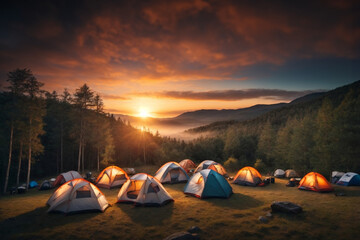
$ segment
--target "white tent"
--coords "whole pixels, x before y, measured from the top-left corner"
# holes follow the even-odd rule
[[[342,176],[336,184],[344,186],[360,186],[360,175],[356,173],[352,172],[348,172],[342,175]]]
[[[163,205],[174,200],[162,185],[157,179],[147,174],[143,173],[140,173],[133,176],[125,182],[118,193],[117,202],[132,202],[138,205],[146,205],[151,206],[153,205],[158,206]]]
[[[285,171],[281,169],[277,169],[274,173],[274,177],[282,178],[285,177]]]
[[[103,212],[109,205],[105,197],[101,191],[97,187],[91,183],[83,179],[74,179],[64,184],[57,189],[49,199],[47,203],[50,207],[48,210],[48,212],[56,211],[55,212],[71,213],[75,212],[88,211],[98,210]]]
[[[76,171],[67,171],[69,172],[62,173],[57,177],[53,185],[54,186],[56,186],[61,185],[71,180],[79,178],[84,178]]]
[[[201,162],[195,170],[194,172],[200,172],[202,170],[207,169],[211,169],[215,171],[224,176],[228,174],[227,173],[224,167],[220,164],[212,160],[203,160],[205,161]]]
[[[186,172],[178,163],[174,162],[169,162],[165,164],[156,172],[156,173],[154,177],[162,183],[174,183],[187,182],[189,178],[189,177]]]
[[[331,179],[331,183],[336,184],[339,180],[345,173],[344,172],[334,171],[332,173]]]

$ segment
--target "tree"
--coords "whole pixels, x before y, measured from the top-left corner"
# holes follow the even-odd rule
[[[43,83],[39,82],[32,74],[30,70],[31,75],[32,76],[28,77],[24,83],[24,93],[28,98],[26,102],[25,112],[28,119],[28,161],[27,182],[26,186],[28,190],[30,180],[31,164],[32,158],[32,154],[36,155],[43,151],[43,147],[40,141],[39,136],[44,133],[43,128],[43,117],[46,111],[43,99],[39,97],[42,92],[40,88],[43,86]],[[33,154],[32,150],[35,150]]]
[[[77,107],[79,111],[79,141],[78,162],[78,170],[80,173],[81,160],[83,160],[82,163],[82,167],[84,170],[84,156],[83,151],[84,153],[85,140],[84,136],[87,122],[86,121],[86,114],[88,109],[94,106],[94,93],[85,83],[83,86],[76,90],[73,101],[74,103]]]
[[[9,147],[8,162],[5,179],[4,188],[4,193],[6,193],[7,189],[11,163],[12,157],[14,129],[14,124],[17,119],[19,115],[19,111],[22,107],[21,97],[22,97],[25,91],[25,87],[27,82],[32,78],[32,74],[30,69],[17,69],[8,73],[7,81],[10,85],[8,88],[10,91],[11,100],[9,104],[9,109],[8,113],[10,114],[10,136]]]

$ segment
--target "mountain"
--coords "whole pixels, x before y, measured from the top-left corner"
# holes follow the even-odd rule
[[[264,124],[268,121],[274,122],[279,125],[284,124],[289,117],[302,116],[310,112],[317,111],[321,106],[324,99],[327,98],[331,101],[334,106],[339,105],[344,98],[350,91],[359,92],[360,94],[360,80],[351,84],[343,86],[327,92],[322,92],[312,93],[296,99],[291,102],[271,111],[269,111],[252,119],[247,119],[244,121],[222,121],[214,122],[210,124],[186,130],[189,133],[199,133],[219,131],[223,131],[230,127],[238,124],[258,126]]]
[[[115,117],[119,117],[123,120],[128,121],[134,126],[140,127],[145,126],[153,130],[157,130],[161,133],[159,134],[179,137],[178,134],[188,129],[198,128],[197,127],[215,124],[215,125],[239,122],[254,119],[267,113],[287,106],[304,102],[307,102],[320,97],[325,93],[320,92],[318,93],[313,93],[296,99],[289,103],[280,103],[267,105],[261,104],[255,105],[247,108],[233,109],[226,109],[218,110],[214,109],[206,110],[205,109],[183,113],[173,118],[150,118],[152,117],[144,118],[119,114],[115,114]]]

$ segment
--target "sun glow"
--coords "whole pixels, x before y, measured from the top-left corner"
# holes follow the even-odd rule
[[[139,111],[139,112],[138,116],[143,118],[147,118],[151,116],[150,115],[147,109],[141,108]]]

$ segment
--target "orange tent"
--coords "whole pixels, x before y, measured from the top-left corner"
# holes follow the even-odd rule
[[[256,186],[262,182],[262,177],[261,175],[255,168],[251,167],[247,166],[249,167],[245,167],[239,170],[234,179],[233,183],[236,184],[247,186]]]
[[[120,186],[126,182],[129,178],[125,171],[122,169],[116,166],[110,166],[106,168],[101,172],[96,180],[96,186],[106,188],[110,189],[111,188]]]
[[[188,174],[190,170],[196,168],[196,164],[191,160],[189,159],[185,159],[180,162],[179,163],[182,168],[183,168]]]
[[[318,173],[314,172],[310,172],[301,179],[298,189],[303,190],[307,190],[319,192],[328,192],[333,191],[333,189],[331,185],[326,179],[324,176]]]

